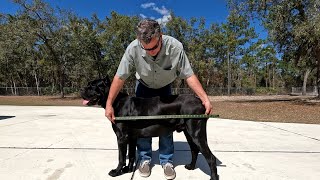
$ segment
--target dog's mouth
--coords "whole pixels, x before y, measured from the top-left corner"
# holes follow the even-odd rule
[[[98,99],[97,95],[91,90],[87,88],[83,89],[81,92],[81,96],[83,100],[82,103],[83,105],[88,106],[95,105],[97,103]]]
[[[95,98],[88,98],[90,99],[84,98],[82,99],[84,99],[82,103],[84,105],[90,106],[95,105],[98,103],[99,99],[98,97],[93,97]]]
[[[82,103],[83,105],[87,106],[102,105],[104,100],[104,96],[105,92],[104,89],[108,87],[102,86],[105,84],[103,84],[99,86],[99,83],[97,84],[88,83],[90,84],[86,87],[82,89],[80,93],[83,100]]]
[[[82,104],[85,105],[89,105],[87,104],[91,101],[87,100],[83,100]]]

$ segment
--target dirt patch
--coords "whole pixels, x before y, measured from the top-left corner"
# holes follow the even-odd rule
[[[0,105],[12,105],[31,106],[82,106],[82,99],[77,97],[69,97],[61,98],[57,96],[0,96]]]
[[[320,124],[320,101],[311,96],[213,96],[209,98],[212,101],[214,114],[219,114],[221,118],[241,120],[259,121],[263,121],[293,123],[299,123]],[[37,106],[41,105],[46,106],[82,106],[82,98],[68,97],[62,99],[54,96],[0,96],[0,105],[20,105]]]
[[[224,96],[217,97],[209,97],[213,105],[214,113],[219,114],[221,118],[234,119],[244,120],[259,121],[263,121],[291,123],[299,123],[320,124],[320,101],[311,96],[230,96],[232,97]]]

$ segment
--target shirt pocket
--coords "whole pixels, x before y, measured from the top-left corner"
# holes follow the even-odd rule
[[[173,65],[169,65],[165,67],[162,69],[165,71],[171,71],[173,67],[171,66]]]
[[[173,81],[177,76],[176,74],[176,70],[171,66],[170,68],[162,69],[164,68],[159,69],[158,75],[160,80],[166,83]]]

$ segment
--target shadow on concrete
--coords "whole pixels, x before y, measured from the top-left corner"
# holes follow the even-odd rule
[[[176,141],[175,143],[174,141],[174,146],[175,150],[174,154],[173,161],[174,166],[184,166],[191,163],[191,154],[189,144],[186,142],[180,141]],[[206,174],[210,176],[211,175],[211,171],[207,162],[204,156],[200,153],[199,153],[195,168],[197,169],[198,168]],[[157,150],[152,152],[152,164],[160,164],[159,159],[159,150]],[[216,160],[217,166],[224,166],[226,165],[222,165],[222,163],[216,156]],[[213,154],[215,153],[211,150]]]
[[[14,118],[16,116],[0,116],[0,120],[5,120],[10,118]]]

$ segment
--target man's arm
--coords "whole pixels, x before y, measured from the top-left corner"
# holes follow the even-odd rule
[[[212,110],[212,106],[208,97],[201,84],[196,76],[194,74],[187,78],[186,77],[186,81],[188,85],[195,93],[201,100],[203,105],[205,106],[206,110],[205,114],[210,114]]]
[[[125,82],[125,80],[120,79],[120,77],[116,75],[115,75],[110,88],[108,98],[106,104],[105,115],[113,124],[115,119],[114,112],[114,110],[112,105],[117,96],[122,88]]]

